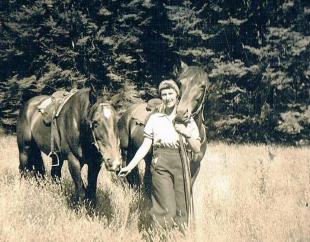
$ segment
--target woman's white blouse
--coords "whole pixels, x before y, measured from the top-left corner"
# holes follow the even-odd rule
[[[150,117],[145,126],[144,131],[144,136],[153,139],[153,147],[160,147],[167,148],[165,147],[174,148],[179,148],[179,135],[176,131],[173,124],[173,119],[167,115],[163,113],[153,113]],[[185,126],[190,130],[191,138],[200,139],[198,127],[193,118],[191,118],[189,123]],[[186,142],[185,140],[184,138],[184,142]]]

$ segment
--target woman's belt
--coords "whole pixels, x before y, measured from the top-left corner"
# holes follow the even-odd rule
[[[154,147],[153,145],[153,150],[172,150],[179,151],[179,147],[171,147],[163,146],[155,145]]]
[[[178,147],[169,147],[157,145],[153,146],[153,151],[158,150],[168,150],[180,152],[179,151],[180,148]],[[186,149],[186,151],[190,158],[191,156],[192,158],[192,150],[188,149]]]

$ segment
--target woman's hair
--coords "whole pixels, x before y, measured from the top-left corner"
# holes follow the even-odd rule
[[[178,86],[176,82],[174,80],[170,79],[168,80],[164,80],[159,84],[159,88],[158,89],[160,95],[162,93],[160,92],[164,89],[168,89],[171,88],[175,90],[178,96],[180,95],[180,91]]]

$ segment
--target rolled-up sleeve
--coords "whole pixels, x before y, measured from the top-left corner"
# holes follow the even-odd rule
[[[151,115],[145,126],[144,131],[144,137],[146,137],[152,139],[154,138],[154,119],[153,115]]]
[[[191,117],[189,124],[188,122],[187,128],[190,132],[191,134],[191,138],[201,140],[200,138],[199,131],[198,127],[194,119],[192,118]]]

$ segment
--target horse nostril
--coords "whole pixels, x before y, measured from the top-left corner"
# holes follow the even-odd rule
[[[190,113],[189,109],[186,109],[185,115],[184,116],[188,117]]]
[[[121,168],[121,166],[119,164],[115,169],[116,172],[119,172]]]
[[[187,107],[186,109],[181,109],[177,111],[177,115],[181,117],[184,117],[189,115],[189,111]]]
[[[105,162],[106,162],[107,166],[111,167],[109,166],[113,165],[111,163],[111,159],[109,158],[107,158]]]

